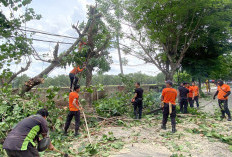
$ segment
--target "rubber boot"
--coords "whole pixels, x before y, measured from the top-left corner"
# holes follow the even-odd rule
[[[228,117],[228,121],[231,121],[231,117],[232,116]]]
[[[174,125],[172,125],[172,133],[174,133],[178,130],[176,130],[176,126]]]
[[[134,115],[134,119],[138,119],[138,115],[135,111]]]
[[[78,130],[77,133],[76,131],[74,135],[76,138],[79,134]]]
[[[222,113],[221,117],[220,117],[222,121],[225,117],[225,114]]]
[[[67,131],[64,131],[64,136],[67,136]]]
[[[166,130],[166,125],[162,124],[161,129]]]

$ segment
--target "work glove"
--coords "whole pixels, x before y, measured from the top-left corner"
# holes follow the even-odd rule
[[[216,96],[214,96],[213,98],[215,101],[216,97]]]
[[[135,101],[135,99],[131,99],[131,102],[134,103]]]

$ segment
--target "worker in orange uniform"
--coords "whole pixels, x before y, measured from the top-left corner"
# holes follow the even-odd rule
[[[214,96],[214,100],[215,99],[217,95],[218,99],[219,106],[221,110],[222,115],[221,117],[222,121],[225,117],[225,112],[228,116],[228,121],[231,121],[231,114],[228,107],[228,97],[231,93],[230,86],[226,84],[224,84],[222,80],[218,80],[218,86],[217,91]]]
[[[83,46],[83,45],[87,45],[87,43],[83,41],[82,40],[79,44],[78,50],[81,51]]]
[[[188,84],[189,93],[188,96],[188,101],[190,105],[190,107],[192,107],[193,109],[194,105],[193,107],[194,101],[194,99],[195,95],[193,87]],[[188,113],[187,108],[186,106],[184,109],[184,113]]]
[[[73,85],[76,86],[78,82],[79,78],[78,80],[78,77],[75,75],[81,72],[86,68],[86,64],[85,63],[83,67],[81,70],[79,66],[73,67],[75,68],[71,71],[70,71],[69,75],[70,81],[70,92],[72,92],[72,89]]]
[[[176,113],[176,101],[175,103],[177,96],[177,90],[173,88],[172,87],[173,83],[169,80],[167,81],[166,82],[166,88],[163,89],[162,94],[161,101],[162,101],[164,106],[163,107],[163,119],[161,128],[165,130],[166,130],[166,125],[168,118],[169,113],[170,115],[172,127],[172,132],[175,133],[176,131],[176,119],[175,121]]]
[[[199,92],[199,88],[200,87],[196,86],[195,82],[192,82],[192,88],[194,93],[193,106],[194,108],[194,100],[196,102],[197,106],[198,109],[199,107],[199,99],[200,95]]]
[[[79,97],[80,87],[79,85],[75,86],[74,87],[74,91],[69,94],[69,111],[66,121],[64,129],[64,134],[67,135],[67,131],[70,125],[71,121],[74,115],[75,119],[75,135],[73,136],[77,136],[79,135],[78,130],[79,132],[80,116],[80,110],[83,109],[79,106],[81,106],[79,101]]]

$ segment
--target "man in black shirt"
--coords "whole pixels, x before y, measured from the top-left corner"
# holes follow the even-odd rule
[[[183,86],[181,86],[178,88],[179,96],[180,107],[180,111],[183,113],[187,113],[187,109],[188,105],[187,96],[189,92],[188,88],[187,90],[188,83],[183,83]]]
[[[139,115],[139,119],[141,119],[142,115],[142,110],[143,106],[142,105],[143,94],[143,90],[144,89],[140,88],[140,83],[138,82],[134,84],[136,85],[135,86],[136,88],[134,94],[135,92],[134,98],[133,96],[132,100],[134,107],[134,111],[135,119],[138,119],[138,113]],[[137,109],[138,107],[138,111],[137,113]]]
[[[178,95],[179,93],[180,88],[182,88],[184,86],[183,83],[180,83],[180,87],[179,85],[177,92],[178,90]],[[180,98],[178,98],[178,101],[180,105]]]

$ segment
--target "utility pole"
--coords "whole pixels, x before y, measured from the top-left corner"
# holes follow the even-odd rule
[[[123,70],[122,60],[121,55],[120,47],[119,43],[119,39],[118,30],[117,32],[117,37],[116,35],[117,41],[117,46],[119,58],[120,68],[121,74],[124,75]]]
[[[124,75],[123,70],[122,60],[120,48],[119,38],[121,38],[119,36],[120,24],[119,25],[120,21],[120,15],[119,14],[115,15],[117,16],[117,21],[118,19],[117,23],[118,22],[116,35],[117,45],[118,52],[119,58],[120,67],[121,75]],[[117,2],[117,8],[115,9],[119,9],[119,2]]]

